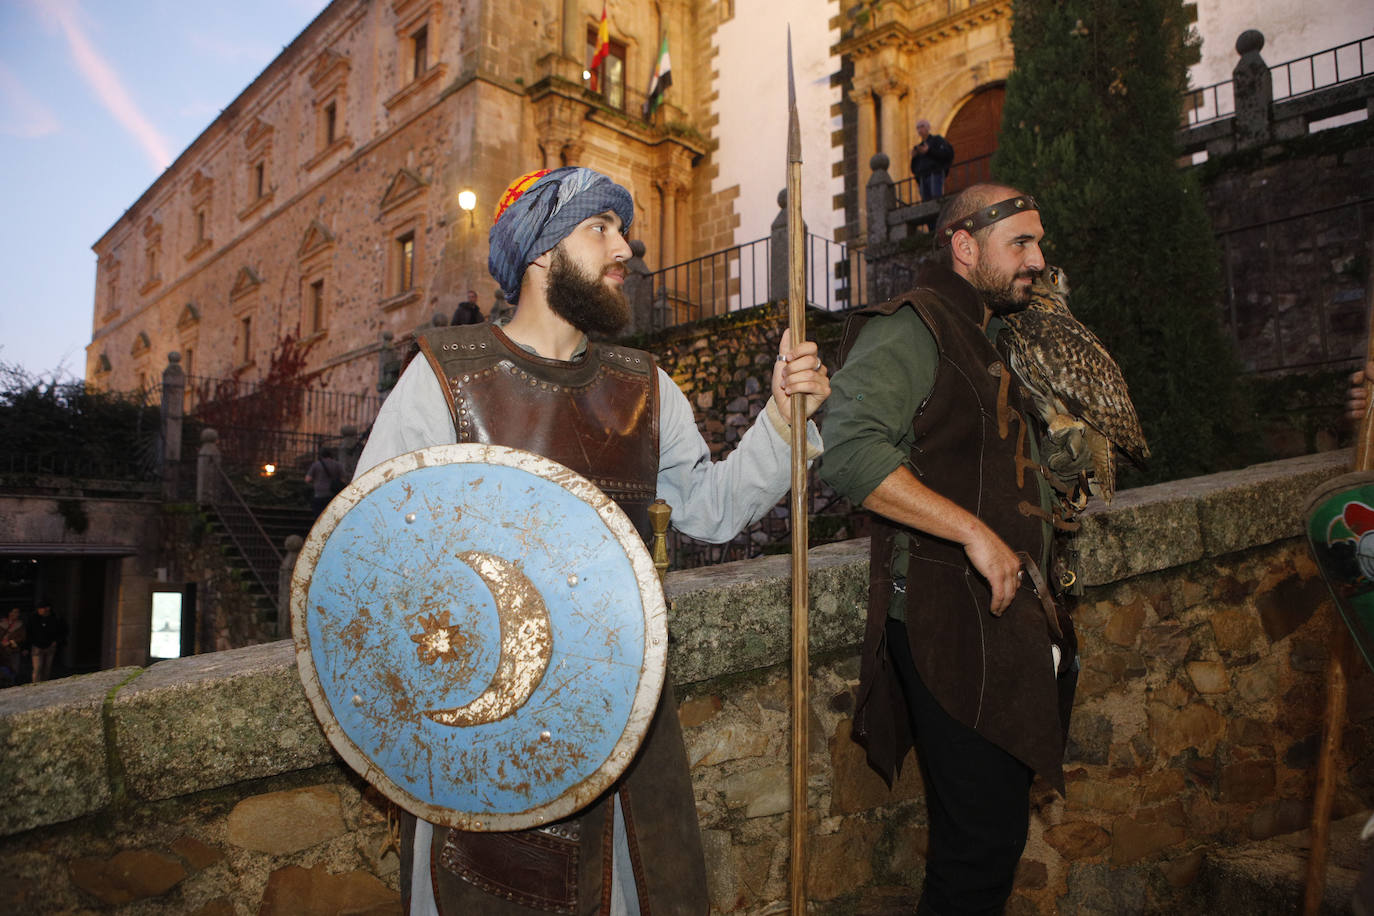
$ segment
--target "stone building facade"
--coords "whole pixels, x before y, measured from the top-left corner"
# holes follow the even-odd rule
[[[437,314],[450,315],[471,288],[486,308],[496,292],[486,268],[486,231],[495,201],[512,177],[535,168],[574,164],[599,168],[632,190],[636,211],[635,236],[645,241],[650,268],[681,261],[730,240],[730,193],[711,190],[712,34],[733,12],[733,4],[612,0],[606,4],[613,51],[593,82],[585,77],[601,9],[593,0],[458,3],[451,0],[337,0],[326,8],[126,212],[94,246],[98,260],[92,341],[87,352],[87,378],[102,388],[125,389],[152,382],[168,351],[180,351],[190,376],[262,378],[283,358],[283,341],[304,354],[303,371],[335,391],[368,392],[376,382],[376,353],[385,332],[400,340]],[[646,120],[643,93],[665,32],[671,41],[672,83],[662,106]]]
[[[631,189],[648,268],[673,265],[765,235],[783,173],[786,22],[791,19],[806,137],[807,226],[825,239],[843,235],[858,213],[868,157],[877,149],[909,150],[918,115],[955,134],[972,99],[997,89],[1011,65],[1007,2],[881,4],[837,0],[769,1],[777,41],[752,8],[737,15],[733,0],[606,0],[612,54],[591,81],[588,68],[602,7],[593,0],[520,0],[508,3],[443,0],[335,0],[237,97],[93,246],[99,260],[86,378],[103,389],[127,389],[153,383],[168,351],[179,351],[188,375],[251,381],[288,374],[338,392],[372,392],[383,334],[400,342],[437,315],[449,316],[472,289],[487,309],[497,292],[486,268],[488,219],[508,180],[533,168],[573,164],[597,167]],[[645,119],[644,92],[666,33],[672,60],[672,84],[660,109]],[[986,110],[979,131],[994,136],[996,117]],[[726,308],[707,302],[703,315]]]

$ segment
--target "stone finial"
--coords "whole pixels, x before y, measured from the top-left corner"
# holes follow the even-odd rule
[[[1255,29],[1251,29],[1243,32],[1238,36],[1235,47],[1238,54],[1242,56],[1251,53],[1259,53],[1265,45],[1265,38],[1263,33]]]
[[[644,242],[639,239],[632,239],[629,243],[633,258],[642,258],[647,250]]]
[[[167,359],[170,364],[178,364],[181,362],[182,356],[179,351],[172,351],[167,354]]]
[[[887,171],[890,166],[890,157],[885,152],[878,152],[871,157],[870,162],[870,168],[874,171]]]
[[[787,204],[787,198],[788,196],[786,187],[785,187],[779,191],[777,197],[777,204],[779,208],[785,208]]]
[[[1273,134],[1272,113],[1272,77],[1268,66],[1259,52],[1264,43],[1263,34],[1256,30],[1247,30],[1237,39],[1236,46],[1240,58],[1232,73],[1235,109],[1233,128],[1237,149],[1246,149],[1269,142]]]
[[[284,541],[284,545],[286,553],[298,553],[303,545],[303,538],[299,535],[293,534],[286,537]]]
[[[208,427],[201,430],[200,439],[202,446],[209,445],[215,445],[219,438],[217,430]]]

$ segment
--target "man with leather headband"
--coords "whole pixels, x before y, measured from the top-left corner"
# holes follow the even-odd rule
[[[727,540],[773,507],[790,486],[789,396],[805,396],[808,417],[830,392],[827,374],[811,341],[792,346],[785,332],[772,375],[772,399],[728,459],[713,463],[685,396],[647,352],[588,342],[587,333],[611,334],[624,325],[630,311],[621,287],[631,250],[624,236],[634,215],[629,191],[591,169],[566,167],[529,173],[512,184],[499,203],[490,236],[489,271],[518,309],[508,323],[432,329],[419,339],[423,358],[413,360],[384,404],[359,463],[358,473],[393,456],[438,443],[480,442],[519,447],[558,461],[597,483],[647,535],[647,509],[657,495],[671,505],[673,525],[688,536],[715,542]],[[402,886],[408,913],[498,916],[546,912],[586,914],[705,914],[708,908],[703,857],[685,751],[670,683],[638,753],[611,793],[566,821],[540,829],[503,833],[466,833],[408,819],[403,824]],[[808,423],[809,451],[820,454],[819,433]]]
[[[977,184],[950,201],[940,216],[936,255],[921,268],[916,289],[850,316],[843,345],[847,353],[827,411],[821,476],[841,493],[874,513],[869,605],[853,731],[875,769],[891,784],[910,748],[917,752],[927,790],[930,842],[919,914],[1001,913],[1029,830],[1029,787],[1036,772],[1063,792],[1062,758],[1077,669],[1072,621],[1056,605],[1040,571],[1048,569],[1058,504],[1025,398],[996,342],[1003,314],[1026,306],[1033,278],[1043,269],[1041,222],[1034,199],[1010,187]]]

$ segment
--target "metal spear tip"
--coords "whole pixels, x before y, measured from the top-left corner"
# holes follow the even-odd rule
[[[787,161],[791,163],[798,163],[802,162],[799,118],[797,110],[793,62],[791,34],[789,23],[787,33],[788,106],[789,112]]]

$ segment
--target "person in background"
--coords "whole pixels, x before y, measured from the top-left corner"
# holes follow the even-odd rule
[[[65,641],[66,631],[64,622],[53,614],[50,603],[41,601],[37,606],[35,613],[26,626],[32,661],[32,682],[37,683],[50,678],[54,658],[61,643]]]

